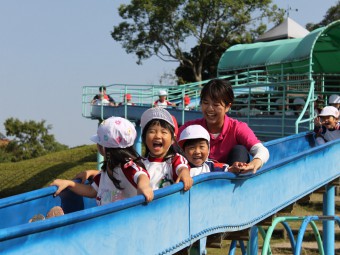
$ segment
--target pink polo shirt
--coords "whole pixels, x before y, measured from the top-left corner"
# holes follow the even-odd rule
[[[206,122],[204,118],[190,121],[187,122],[179,128],[179,132],[178,137],[179,137],[183,129],[189,125],[198,124],[204,127],[210,134],[210,151],[209,158],[210,158],[219,162],[226,162],[229,154],[232,148],[236,145],[244,145],[249,152],[251,147],[256,144],[260,142],[253,132],[246,123],[231,118],[226,115],[225,116],[223,127],[221,132],[218,137],[214,138],[207,128]]]

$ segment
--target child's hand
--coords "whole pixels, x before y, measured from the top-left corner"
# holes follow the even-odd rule
[[[82,172],[81,172],[76,175],[73,179],[81,179],[81,183],[85,183],[85,181],[92,177],[92,178],[100,172],[97,170],[87,170]]]
[[[54,196],[58,196],[60,193],[62,191],[67,188],[73,184],[73,182],[69,180],[68,180],[57,179],[53,181],[49,186],[57,186],[58,188],[56,192],[55,191]]]
[[[145,198],[147,203],[151,202],[152,201],[154,197],[154,193],[152,188],[149,186],[147,186],[143,188],[138,188],[137,192],[139,193],[137,194],[143,194]]]
[[[190,175],[189,169],[185,167],[186,168],[182,168],[178,170],[179,174],[177,179],[175,183],[179,183],[177,182],[182,181],[184,185],[184,189],[185,191],[189,190],[192,186],[193,184],[193,180]]]
[[[316,117],[314,120],[314,125],[319,128],[320,128],[322,124],[320,120],[320,117]]]
[[[153,190],[150,185],[150,180],[148,176],[144,174],[142,174],[138,177],[137,184],[137,194],[142,194],[145,196],[146,202],[150,202],[153,200],[154,196]]]

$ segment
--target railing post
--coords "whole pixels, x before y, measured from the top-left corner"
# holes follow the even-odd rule
[[[140,124],[139,126],[136,122],[135,125],[135,126],[137,133],[137,135],[136,140],[134,146],[135,150],[139,153],[140,156],[142,153],[142,148],[141,129]]]
[[[324,250],[326,255],[334,255],[334,254],[335,233],[334,228],[335,226],[334,221],[323,221],[323,244]],[[335,189],[334,185],[327,185],[325,186],[326,190],[323,196],[323,215],[335,215]]]

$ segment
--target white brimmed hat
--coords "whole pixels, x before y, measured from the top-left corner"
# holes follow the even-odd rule
[[[332,116],[336,118],[340,117],[339,116],[339,112],[338,109],[332,106],[327,106],[323,108],[321,112],[318,116]]]
[[[328,102],[329,100],[329,104],[333,104],[340,103],[340,96],[335,94],[334,94],[330,96]]]
[[[293,102],[293,104],[298,105],[305,105],[305,101],[301,98],[295,98]]]
[[[174,127],[174,129],[176,128],[171,114],[166,110],[162,108],[158,107],[154,107],[156,108],[151,108],[147,110],[142,114],[141,118],[141,122],[140,124],[142,129],[152,120],[158,119],[163,120],[164,120]]]
[[[126,119],[119,117],[111,117],[103,121],[102,121],[97,130],[97,134],[91,137],[91,141],[92,141],[106,148],[125,148],[129,147],[133,145],[137,135],[136,129],[132,123]]]
[[[167,91],[165,90],[159,90],[159,94],[157,95],[162,96],[167,96]]]
[[[179,146],[183,149],[183,146],[186,140],[195,139],[204,139],[208,141],[208,144],[210,144],[210,136],[208,132],[205,128],[200,125],[191,125],[187,127],[181,132],[181,133],[180,137],[178,141]]]

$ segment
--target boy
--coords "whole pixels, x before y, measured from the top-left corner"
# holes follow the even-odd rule
[[[314,132],[316,133],[316,142],[318,145],[326,143],[326,142],[340,138],[340,126],[338,122],[339,114],[339,113],[338,109],[332,106],[327,106],[323,108],[321,112],[316,119],[315,124]]]
[[[172,103],[171,102],[167,100],[167,95],[168,95],[166,90],[160,90],[158,95],[159,97],[159,99],[154,102],[154,107],[162,107],[160,108],[175,107],[176,105],[177,104]]]
[[[190,173],[191,177],[204,173],[210,172],[214,172],[218,171],[220,172],[224,171],[228,171],[228,165],[214,161],[209,160],[208,157],[209,156],[210,136],[206,129],[199,125],[190,125],[183,130],[180,136],[178,143],[184,152],[186,157],[189,162],[191,168]]]

